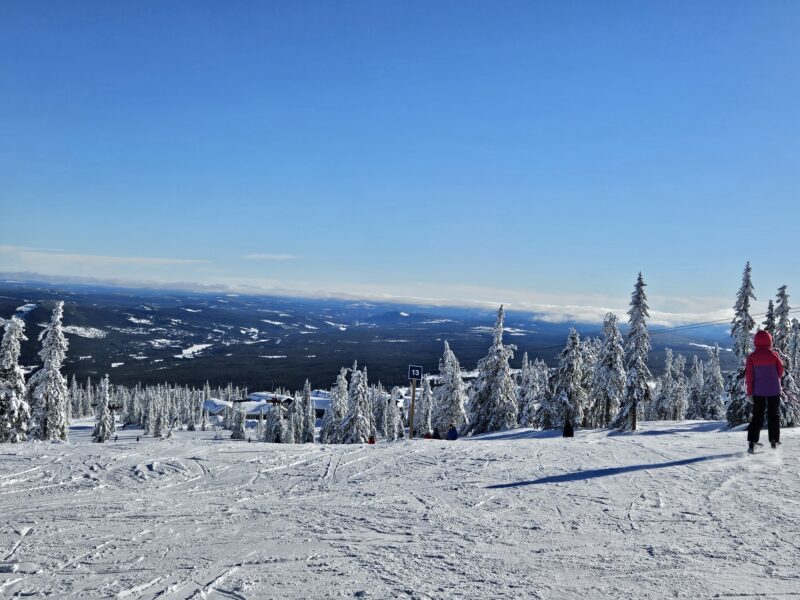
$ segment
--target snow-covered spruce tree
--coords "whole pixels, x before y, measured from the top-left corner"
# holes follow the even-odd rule
[[[370,420],[368,416],[371,412],[367,405],[367,392],[363,372],[354,367],[350,383],[347,414],[341,425],[341,442],[347,444],[359,444],[367,442],[371,434]]]
[[[427,434],[432,433],[432,407],[433,399],[432,390],[429,377],[426,376],[423,380],[418,402],[415,408],[414,423],[415,436],[419,437],[423,437]]]
[[[623,398],[619,412],[612,422],[611,427],[622,430],[636,430],[637,426],[638,411],[650,402],[650,391],[649,382],[651,375],[647,365],[648,354],[651,348],[646,321],[649,316],[649,309],[645,289],[646,285],[640,271],[632,295],[629,312],[629,329],[626,341],[626,383]]]
[[[94,404],[93,393],[93,387],[91,381],[91,377],[87,377],[86,386],[83,391],[82,398],[83,405],[82,414],[84,417],[93,416],[93,409],[92,405]]]
[[[30,411],[26,396],[26,390],[24,374],[19,364],[19,358],[21,351],[21,342],[28,339],[24,334],[25,323],[20,319],[13,317],[6,322],[5,329],[0,347],[0,442],[18,443],[27,440],[30,417]]]
[[[336,383],[331,391],[330,404],[323,417],[320,433],[320,442],[326,444],[330,444],[341,443],[340,433],[341,425],[348,408],[348,392],[347,375],[348,369],[342,368],[337,378]]]
[[[458,360],[445,340],[443,357],[439,360],[440,384],[433,393],[434,397],[432,416],[432,426],[442,433],[446,432],[452,423],[457,429],[462,430],[468,422],[465,407],[467,400],[467,396],[464,383],[462,379],[460,365]]]
[[[58,301],[55,305],[51,321],[42,332],[43,343],[39,355],[43,361],[43,367],[32,375],[28,383],[28,396],[31,407],[32,419],[32,431],[36,438],[47,441],[56,440],[67,441],[67,416],[66,405],[68,401],[68,391],[66,381],[60,371],[66,356],[68,344],[63,332],[62,322],[64,302]]]
[[[376,430],[376,434],[386,438],[386,411],[388,396],[380,381],[377,386],[370,386],[372,398],[372,402],[374,418]]]
[[[685,419],[688,407],[689,393],[689,381],[685,373],[686,359],[682,354],[678,354],[674,359],[673,364],[673,413],[671,419],[680,421]]]
[[[395,386],[391,391],[389,398],[387,399],[386,418],[386,439],[393,442],[403,436],[402,425],[399,408],[399,404],[403,401],[401,390]]]
[[[789,317],[791,310],[789,303],[789,298],[786,285],[782,285],[778,290],[776,297],[777,297],[775,312],[774,342],[773,346],[784,358],[787,353],[789,341],[792,325]]]
[[[536,396],[536,381],[534,377],[533,365],[529,359],[527,352],[524,352],[521,364],[519,379],[519,384],[517,389],[518,409],[518,423],[524,427],[530,427],[535,415],[535,410],[532,406],[533,401]]]
[[[246,437],[245,429],[246,423],[246,416],[243,402],[235,402],[232,408],[231,431],[230,439],[239,440],[244,440]]]
[[[586,391],[582,385],[584,368],[584,354],[581,349],[581,338],[575,329],[571,327],[565,348],[558,357],[559,363],[554,394],[555,399],[556,419],[555,426],[560,427],[569,422],[575,427],[579,426],[582,422],[581,408],[585,405]]]
[[[581,386],[584,391],[582,403],[580,408],[581,420],[580,425],[585,428],[593,426],[595,406],[594,405],[594,399],[589,393],[592,383],[601,348],[601,343],[600,339],[587,337],[581,340],[580,347],[583,367],[582,372]]]
[[[697,355],[694,355],[689,379],[687,419],[703,419],[703,404],[704,374],[703,363],[699,360]]]
[[[303,415],[301,433],[300,437],[295,440],[299,443],[313,443],[314,441],[316,418],[316,413],[313,398],[312,400],[310,382],[306,379],[302,394],[302,411]]]
[[[106,441],[112,436],[114,429],[112,421],[112,415],[109,406],[110,402],[109,383],[107,374],[101,379],[99,393],[97,399],[97,405],[95,409],[95,425],[92,437],[93,442],[102,443]]]
[[[771,298],[768,303],[767,311],[763,323],[763,329],[768,332],[774,339],[775,334],[776,324],[776,317],[774,304]]]
[[[782,393],[780,407],[780,423],[782,427],[796,427],[800,426],[800,387],[790,371],[785,370],[782,382]]]
[[[735,314],[731,326],[731,335],[733,339],[734,353],[738,363],[737,369],[731,376],[728,387],[729,400],[726,412],[726,418],[729,426],[733,427],[750,421],[752,413],[751,405],[746,401],[745,374],[746,360],[752,349],[752,332],[755,326],[754,321],[750,314],[750,300],[756,300],[751,277],[751,267],[748,261],[743,274],[743,278],[734,307]]]
[[[725,415],[725,408],[723,399],[724,387],[724,382],[721,370],[720,361],[720,351],[719,347],[716,343],[714,347],[708,350],[709,357],[703,367],[704,384],[702,393],[701,416],[698,418],[709,420],[717,420],[722,419]]]
[[[797,319],[792,319],[786,352],[786,370],[791,371],[794,379],[796,380],[800,379],[800,321]]]
[[[264,436],[263,441],[270,443],[287,443],[287,438],[289,429],[286,424],[286,420],[284,417],[287,410],[279,403],[270,407],[270,409],[267,413],[264,428]]]
[[[592,426],[607,427],[618,412],[625,388],[625,378],[623,341],[618,324],[618,318],[612,313],[607,313],[604,322],[604,335],[591,384],[590,394],[593,399],[594,414]]]
[[[666,420],[670,419],[674,409],[673,403],[675,398],[674,388],[673,365],[673,352],[671,348],[665,348],[665,366],[664,373],[659,381],[658,391],[653,401],[649,413],[645,415],[648,420]]]
[[[516,388],[508,361],[513,358],[514,345],[503,345],[504,309],[502,304],[498,311],[497,319],[493,334],[493,343],[488,353],[478,364],[478,375],[471,388],[469,422],[465,429],[465,433],[478,434],[511,429],[517,426],[518,411],[516,396]]]
[[[550,370],[542,359],[535,359],[530,367],[531,371],[532,387],[528,392],[529,397],[526,411],[521,417],[521,426],[545,429],[553,428],[553,424],[548,424],[548,415],[554,415],[553,410],[547,410],[548,406],[552,404],[552,391]]]

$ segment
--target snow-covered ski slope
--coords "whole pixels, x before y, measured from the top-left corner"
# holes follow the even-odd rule
[[[134,439],[138,431],[121,432],[118,443],[89,444],[90,423],[81,421],[72,428],[71,444],[32,443],[0,446],[0,597],[218,599],[369,597],[374,598],[800,598],[800,434],[785,430],[783,448],[747,456],[743,431],[725,431],[722,424],[699,422],[644,424],[641,433],[620,435],[584,430],[570,441],[545,433],[521,430],[451,443],[419,440],[371,446],[277,445],[213,440],[213,433],[179,432],[171,440]]]

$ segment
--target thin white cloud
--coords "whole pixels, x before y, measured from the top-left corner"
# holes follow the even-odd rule
[[[114,256],[71,253],[55,250],[31,248],[11,245],[0,245],[0,255],[19,260],[23,262],[40,264],[44,263],[52,266],[74,264],[79,264],[83,266],[160,266],[210,264],[210,260],[200,259],[152,257],[128,256]]]
[[[260,261],[279,261],[296,260],[302,258],[301,256],[291,254],[269,253],[251,253],[242,257],[247,260]]]

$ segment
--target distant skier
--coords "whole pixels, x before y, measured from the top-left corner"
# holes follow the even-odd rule
[[[435,440],[442,440],[441,435],[439,430],[438,427],[435,427],[433,431],[432,438]]]
[[[746,363],[746,379],[747,401],[753,405],[753,416],[748,428],[748,452],[753,453],[758,442],[766,408],[768,422],[768,430],[769,440],[772,448],[777,448],[780,441],[779,405],[781,393],[781,382],[784,372],[784,366],[777,352],[772,349],[773,340],[770,333],[760,329],[755,335],[754,341],[756,349],[748,356]]]
[[[570,438],[574,437],[574,427],[571,421],[569,419],[565,421],[563,429],[563,437]]]
[[[457,430],[454,424],[451,424],[446,436],[447,440],[454,441],[458,439],[459,435]]]

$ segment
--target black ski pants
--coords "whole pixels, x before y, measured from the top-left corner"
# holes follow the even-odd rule
[[[748,428],[748,442],[757,443],[759,439],[764,420],[765,409],[767,413],[769,442],[780,442],[780,436],[779,405],[780,400],[780,396],[753,396],[753,414],[752,419]]]

